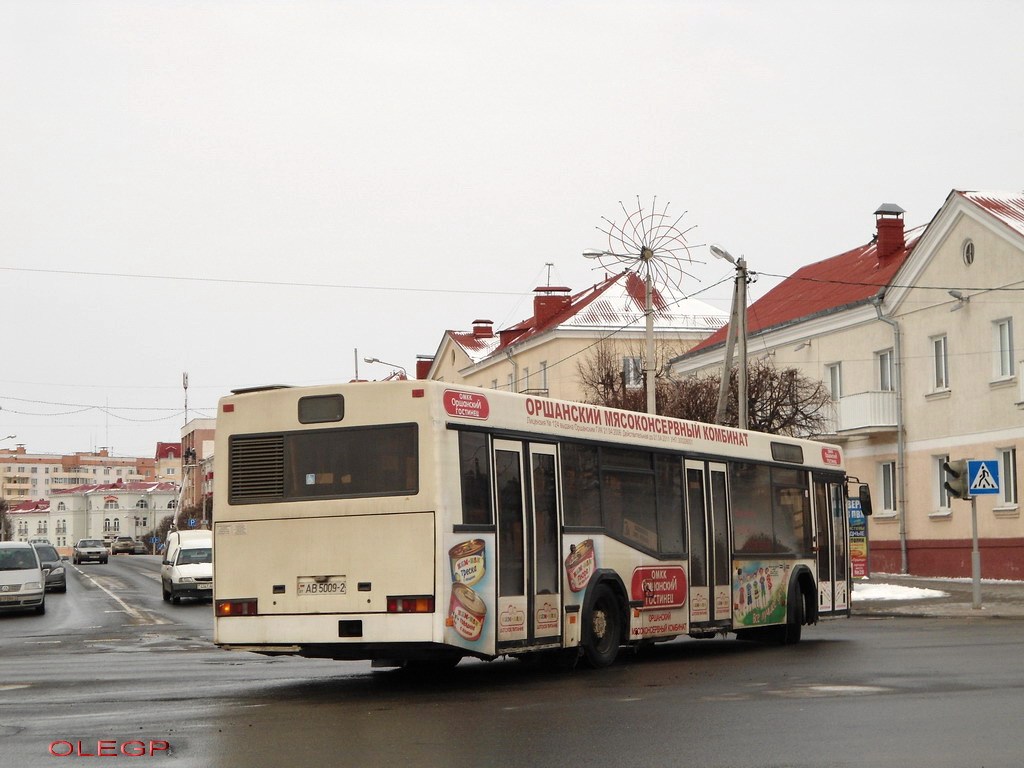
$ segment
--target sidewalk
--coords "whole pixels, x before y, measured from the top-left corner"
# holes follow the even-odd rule
[[[981,583],[981,608],[973,608],[973,584],[970,578],[954,580],[887,574],[875,574],[869,579],[854,580],[854,594],[858,584],[871,585],[888,585],[940,591],[946,593],[946,597],[937,597],[887,600],[857,599],[852,604],[852,615],[915,617],[970,618],[1009,618],[1024,619],[1024,582],[993,581]]]

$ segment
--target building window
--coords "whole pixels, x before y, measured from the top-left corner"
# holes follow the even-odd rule
[[[1017,486],[1016,455],[1016,448],[999,449],[1001,494],[1002,503],[1008,505],[1014,505],[1018,503]]]
[[[994,368],[996,376],[1002,378],[1014,376],[1013,359],[1013,342],[1012,321],[1011,317],[994,322],[994,345],[996,356]]]
[[[627,389],[641,389],[643,386],[643,372],[641,358],[637,357],[628,357],[623,359],[623,375],[624,387]]]
[[[496,379],[492,379],[491,384],[491,388],[495,390],[499,389],[498,388],[498,380]]]
[[[103,528],[104,532],[109,532],[111,529],[111,521],[109,518],[105,518],[104,521]]]
[[[139,500],[136,505],[137,508],[142,509],[146,509],[148,508],[148,504],[146,500],[144,499],[139,499]]]
[[[841,363],[835,363],[826,366],[827,377],[829,384],[830,394],[833,401],[838,401],[842,396],[842,386]]]
[[[876,353],[878,372],[879,389],[886,392],[895,391],[894,378],[893,351],[891,348],[880,352]]]
[[[970,266],[973,264],[975,257],[975,247],[973,241],[967,238],[962,245],[962,257],[965,265]]]
[[[937,391],[949,389],[948,347],[946,335],[931,338],[932,345],[933,365],[933,389]]]
[[[529,367],[524,367],[523,370],[522,383],[523,381],[523,390],[530,390],[530,371]]]
[[[172,499],[168,501],[167,506],[168,509],[173,509],[177,508],[177,501],[174,499]]]
[[[896,466],[895,462],[884,462],[880,464],[881,489],[882,499],[882,511],[885,513],[896,513]]]
[[[540,388],[546,392],[548,389],[548,369],[546,360],[540,363]]]
[[[62,501],[58,503],[57,507],[57,511],[66,511],[66,507],[65,503]]]
[[[115,500],[107,500],[104,505],[104,509],[118,509],[118,502]]]
[[[113,526],[113,531],[119,531],[120,529],[120,518],[114,518],[113,521],[112,528]]]
[[[507,376],[507,388],[509,392],[515,392],[514,383],[514,374],[510,373]]]
[[[947,476],[943,465],[950,460],[948,455],[934,457],[933,462],[933,477],[937,478],[937,509],[949,511],[950,506],[950,495],[945,487]]]

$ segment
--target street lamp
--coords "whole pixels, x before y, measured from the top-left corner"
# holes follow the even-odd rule
[[[387,365],[393,368],[400,370],[402,375],[401,379],[408,379],[407,373],[406,369],[402,366],[387,362],[375,357],[365,357],[363,361],[370,364],[377,363]]]
[[[655,365],[653,317],[653,295],[651,270],[645,267],[644,271],[645,299],[645,326],[646,358],[644,367],[645,373],[646,399],[646,412],[651,415],[656,413]],[[586,258],[597,259],[608,256],[618,258],[631,258],[623,254],[618,254],[614,252],[590,249],[583,251],[582,255]],[[647,246],[643,246],[640,251],[639,260],[646,265],[654,258],[655,254],[653,249]]]
[[[725,356],[715,419],[717,423],[723,423],[725,415],[734,344],[738,343],[738,426],[742,429],[748,429],[747,374],[747,334],[746,285],[748,281],[748,273],[744,257],[734,258],[728,251],[713,243],[710,247],[711,254],[717,258],[725,260],[735,266],[736,273],[731,313],[728,329]]]

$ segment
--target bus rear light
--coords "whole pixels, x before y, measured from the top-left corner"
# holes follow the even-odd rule
[[[220,617],[249,616],[254,616],[258,614],[256,599],[239,599],[237,600],[217,600],[215,604],[215,616]]]
[[[412,398],[423,398],[425,395],[425,389],[412,389]]]
[[[435,609],[433,596],[387,596],[387,612],[392,613],[406,612],[423,613],[432,613]]]
[[[229,412],[233,412],[235,407],[233,403],[225,403],[222,408],[223,412],[227,413]]]

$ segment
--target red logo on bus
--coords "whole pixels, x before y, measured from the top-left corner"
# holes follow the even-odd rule
[[[826,464],[834,466],[839,466],[841,462],[841,455],[839,449],[829,448],[822,448],[821,454],[823,462]]]
[[[443,396],[445,410],[449,415],[484,420],[489,417],[489,404],[485,396],[480,394],[453,390],[445,390]]]
[[[665,609],[682,607],[686,602],[687,583],[684,570],[679,566],[645,566],[634,569],[631,585],[631,599],[636,600],[643,600],[643,609],[660,608]]]

